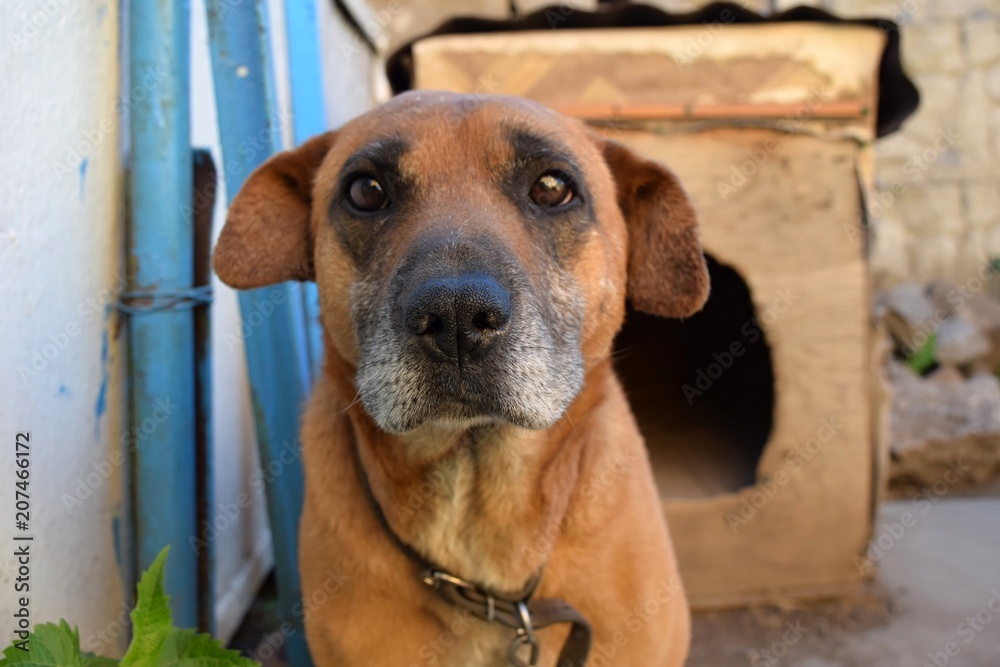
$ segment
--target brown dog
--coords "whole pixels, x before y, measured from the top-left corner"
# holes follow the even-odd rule
[[[670,171],[533,102],[512,98],[414,91],[270,161],[253,174],[233,202],[216,250],[215,267],[222,281],[241,289],[293,279],[318,282],[326,346],[326,365],[303,421],[306,498],[300,540],[308,641],[318,667],[505,666],[514,639],[531,646],[518,600],[537,581],[533,601],[564,599],[590,622],[594,631],[588,666],[671,667],[684,664],[689,644],[689,614],[644,445],[610,361],[613,340],[622,323],[626,296],[641,310],[673,318],[693,314],[707,298],[708,278],[692,207]],[[583,628],[560,623],[536,632],[541,651],[538,665],[554,666],[565,642]],[[450,575],[475,584],[468,592],[485,607],[479,614],[431,589]],[[520,630],[487,619],[504,611]],[[427,577],[428,564],[448,575]],[[577,653],[558,665],[583,663]],[[343,584],[330,594],[332,576]]]

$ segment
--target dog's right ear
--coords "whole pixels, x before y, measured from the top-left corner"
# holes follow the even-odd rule
[[[275,155],[251,174],[229,206],[226,221],[215,248],[213,263],[216,273],[224,283],[239,289],[248,289],[290,280],[314,280],[313,243],[310,225],[313,186],[316,173],[335,140],[335,132],[329,132],[311,139],[298,148]]]
[[[676,176],[664,166],[640,156],[622,144],[607,139],[597,138],[615,182],[619,206],[625,218],[629,233],[629,249],[627,291],[628,297],[636,309],[664,317],[685,318],[700,310],[709,296],[709,275],[698,233],[697,219],[693,206]]]

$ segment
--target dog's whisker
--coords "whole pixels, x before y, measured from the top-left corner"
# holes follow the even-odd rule
[[[361,402],[361,393],[359,389],[356,394],[355,399],[336,414],[341,414],[345,413],[353,407]]]

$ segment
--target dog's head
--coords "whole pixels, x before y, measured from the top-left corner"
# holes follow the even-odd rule
[[[287,280],[316,280],[329,347],[355,374],[356,387],[369,416],[384,430],[402,433],[433,422],[465,427],[489,421],[542,430],[557,421],[582,389],[588,369],[608,356],[623,315],[626,294],[637,309],[678,318],[697,312],[707,297],[708,278],[692,208],[674,174],[541,105],[515,98],[413,91],[269,161],[252,175],[232,203],[214,258],[219,278],[237,288],[251,288]]]

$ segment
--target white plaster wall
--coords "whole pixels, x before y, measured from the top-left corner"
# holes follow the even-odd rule
[[[106,306],[122,283],[123,175],[119,137],[123,121],[116,105],[119,89],[119,10],[115,0],[35,2],[27,0],[5,0],[0,15],[0,280],[0,607],[0,643],[6,644],[12,636],[13,581],[13,450],[16,431],[31,431],[31,532],[36,540],[32,545],[30,605],[33,623],[64,618],[79,626],[85,649],[118,654],[124,597],[115,545],[116,523],[122,515],[122,468],[118,457],[122,435],[124,333],[114,310]]]
[[[2,88],[19,94],[0,97],[0,296],[0,344],[6,352],[0,359],[0,440],[0,474],[12,470],[14,432],[29,428],[37,446],[31,470],[37,557],[33,564],[32,622],[64,618],[79,624],[84,648],[114,655],[122,653],[128,606],[116,557],[115,524],[124,516],[121,447],[123,432],[125,333],[113,308],[106,307],[124,284],[123,177],[120,133],[128,133],[127,110],[130,92],[120,105],[119,15],[117,2],[51,3],[56,11],[39,13],[42,3],[25,0],[6,5],[0,16]],[[220,635],[231,636],[272,563],[264,500],[249,484],[258,467],[235,293],[216,281],[216,303],[213,309],[213,420],[215,487],[216,556],[217,614]],[[221,164],[203,1],[192,5],[192,146],[211,147],[217,166]],[[11,530],[14,480],[0,478],[0,609],[13,607]],[[225,215],[225,188],[221,187],[216,208],[216,234]],[[0,639],[11,637],[12,617],[0,614]],[[287,98],[283,82],[277,92]]]
[[[332,0],[319,0],[319,24],[321,57],[324,70],[324,91],[327,121],[330,128],[337,128],[354,117],[373,107],[375,94],[373,82],[385,77],[372,69],[377,67],[374,56],[367,44],[334,6]],[[359,21],[372,23],[373,17],[358,16]]]
[[[118,657],[124,651],[129,593],[123,583],[115,535],[124,523],[122,445],[124,433],[125,332],[111,302],[125,284],[122,137],[128,138],[128,99],[142,91],[120,91],[120,4],[114,0],[56,1],[6,0],[0,18],[0,88],[9,93],[0,97],[0,332],[0,548],[0,610],[13,607],[13,444],[16,431],[30,430],[33,444],[31,489],[33,548],[31,606],[33,623],[65,618],[79,625],[84,649]],[[253,476],[259,471],[236,294],[216,280],[213,312],[213,414],[215,506],[214,511],[218,635],[231,636],[273,562],[263,494],[254,491]],[[361,44],[332,4],[321,2],[321,33],[326,70],[327,115],[333,128],[371,106],[371,58],[367,53],[337,48],[345,40]],[[204,0],[192,1],[192,146],[209,148],[222,173]],[[282,143],[290,147],[292,132],[282,0],[268,0]],[[215,212],[216,235],[225,217],[225,186],[220,184]],[[13,618],[0,613],[0,643],[11,637]]]

